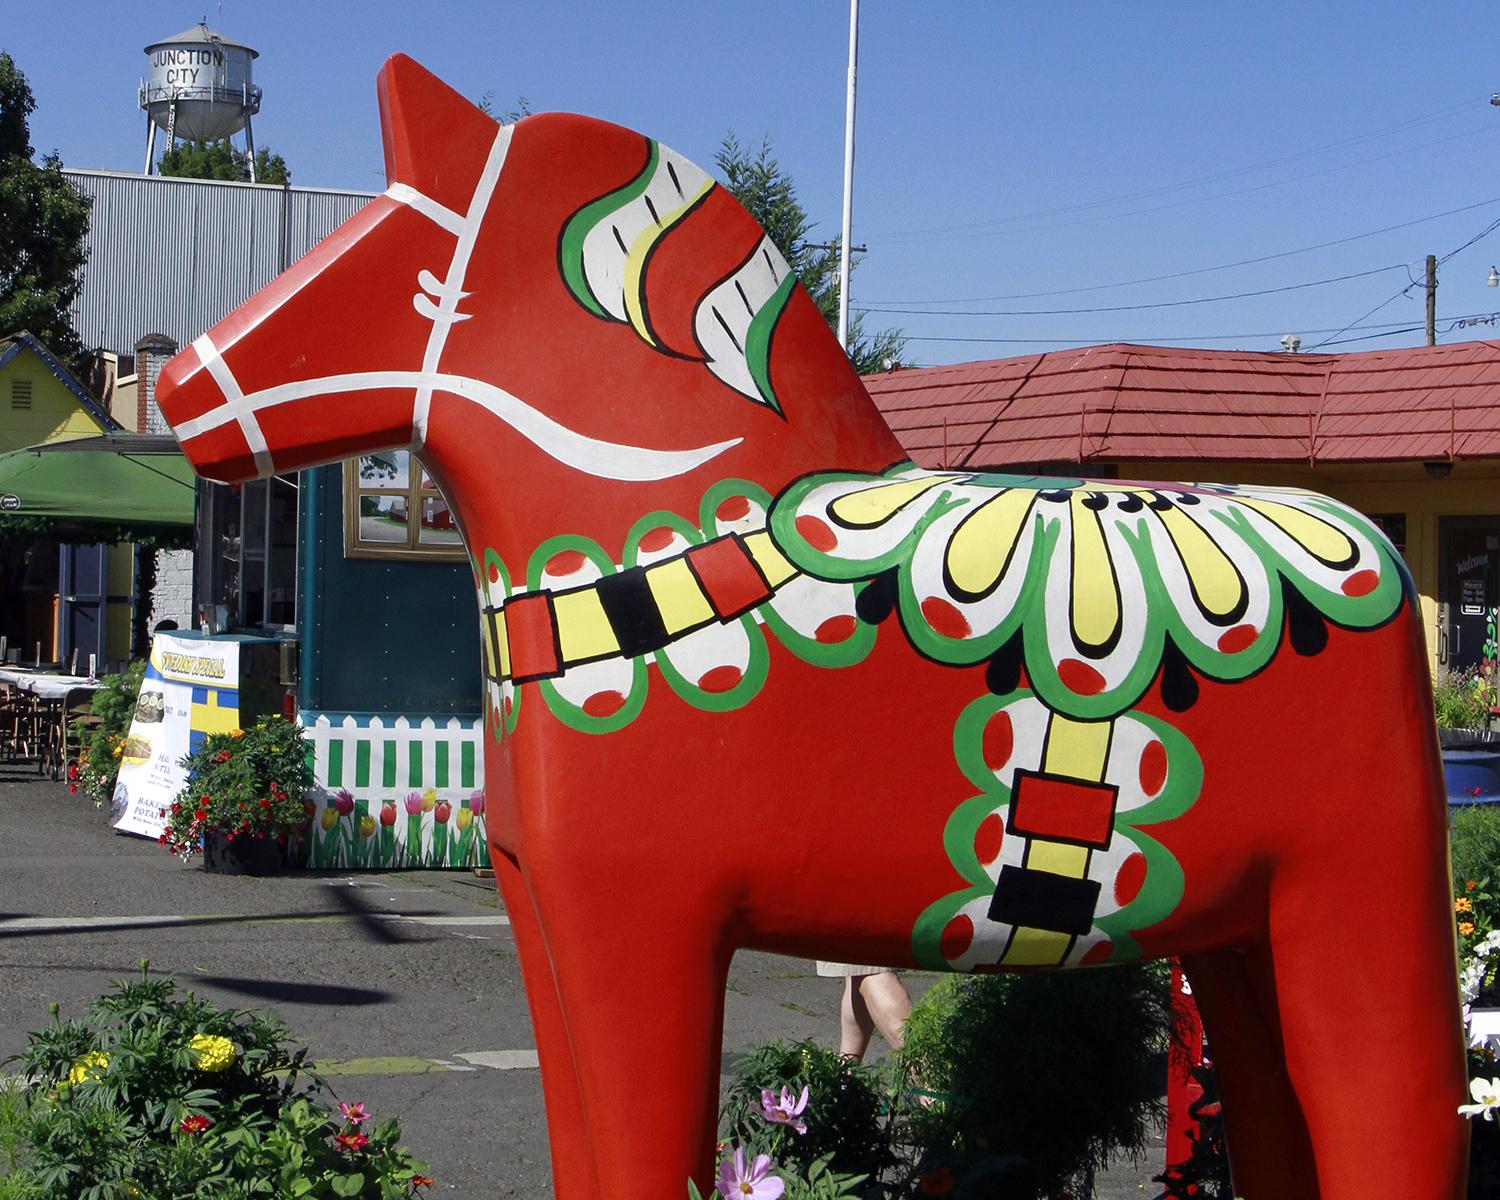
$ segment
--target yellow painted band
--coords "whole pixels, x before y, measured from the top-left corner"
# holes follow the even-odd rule
[[[1097,513],[1085,506],[1083,493],[1074,493],[1070,500],[1072,522],[1072,617],[1075,636],[1081,645],[1098,646],[1106,644],[1116,632],[1121,618],[1120,602],[1110,556]]]
[[[579,590],[554,594],[553,601],[555,618],[563,664],[598,658],[620,653],[620,647],[596,590],[589,586]]]
[[[744,544],[771,588],[775,590],[798,573],[796,569],[775,546],[767,532],[761,530],[744,537]]]
[[[660,613],[666,633],[674,635],[684,630],[702,625],[714,619],[716,615],[684,558],[680,556],[659,564],[648,567],[645,572],[645,580]]]
[[[1043,768],[1047,773],[1068,776],[1076,779],[1098,782],[1102,780],[1106,768],[1112,725],[1110,721],[1079,721],[1054,713],[1049,724]]]
[[[1180,554],[1196,597],[1211,614],[1223,615],[1233,611],[1243,598],[1244,586],[1228,557],[1193,518],[1173,506],[1158,513],[1158,517]]]
[[[1023,533],[1037,494],[1033,489],[1008,489],[982,504],[960,523],[949,542],[946,553],[946,564],[950,577],[959,588],[970,594],[984,594],[994,585],[1014,546]]]

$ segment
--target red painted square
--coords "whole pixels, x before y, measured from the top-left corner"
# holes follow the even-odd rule
[[[520,596],[507,603],[503,611],[508,638],[512,678],[518,681],[556,676],[562,672],[556,625],[550,594],[540,592]]]
[[[1015,781],[1007,824],[1007,832],[1027,837],[1078,844],[1102,849],[1109,846],[1118,789],[1114,786],[1034,773],[1023,769],[1015,771]]]
[[[739,540],[732,536],[717,539],[693,548],[686,553],[688,565],[701,584],[712,606],[722,620],[734,617],[764,602],[772,594],[760,572]]]

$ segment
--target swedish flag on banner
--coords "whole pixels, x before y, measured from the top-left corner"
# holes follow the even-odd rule
[[[209,734],[231,731],[239,727],[239,689],[197,686],[192,688],[190,707],[189,734],[189,753],[195,752]]]

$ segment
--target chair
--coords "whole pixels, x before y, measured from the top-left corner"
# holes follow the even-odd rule
[[[78,757],[83,738],[100,724],[103,719],[92,712],[93,689],[72,687],[61,701],[59,720],[59,740],[57,758],[52,762],[54,779],[65,776],[72,764]]]

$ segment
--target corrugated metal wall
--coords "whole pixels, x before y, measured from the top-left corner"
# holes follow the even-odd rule
[[[72,310],[73,323],[85,344],[129,354],[141,336],[163,333],[184,346],[265,285],[371,200],[373,194],[180,179],[100,171],[66,170],[69,179],[93,199],[83,286]]]

